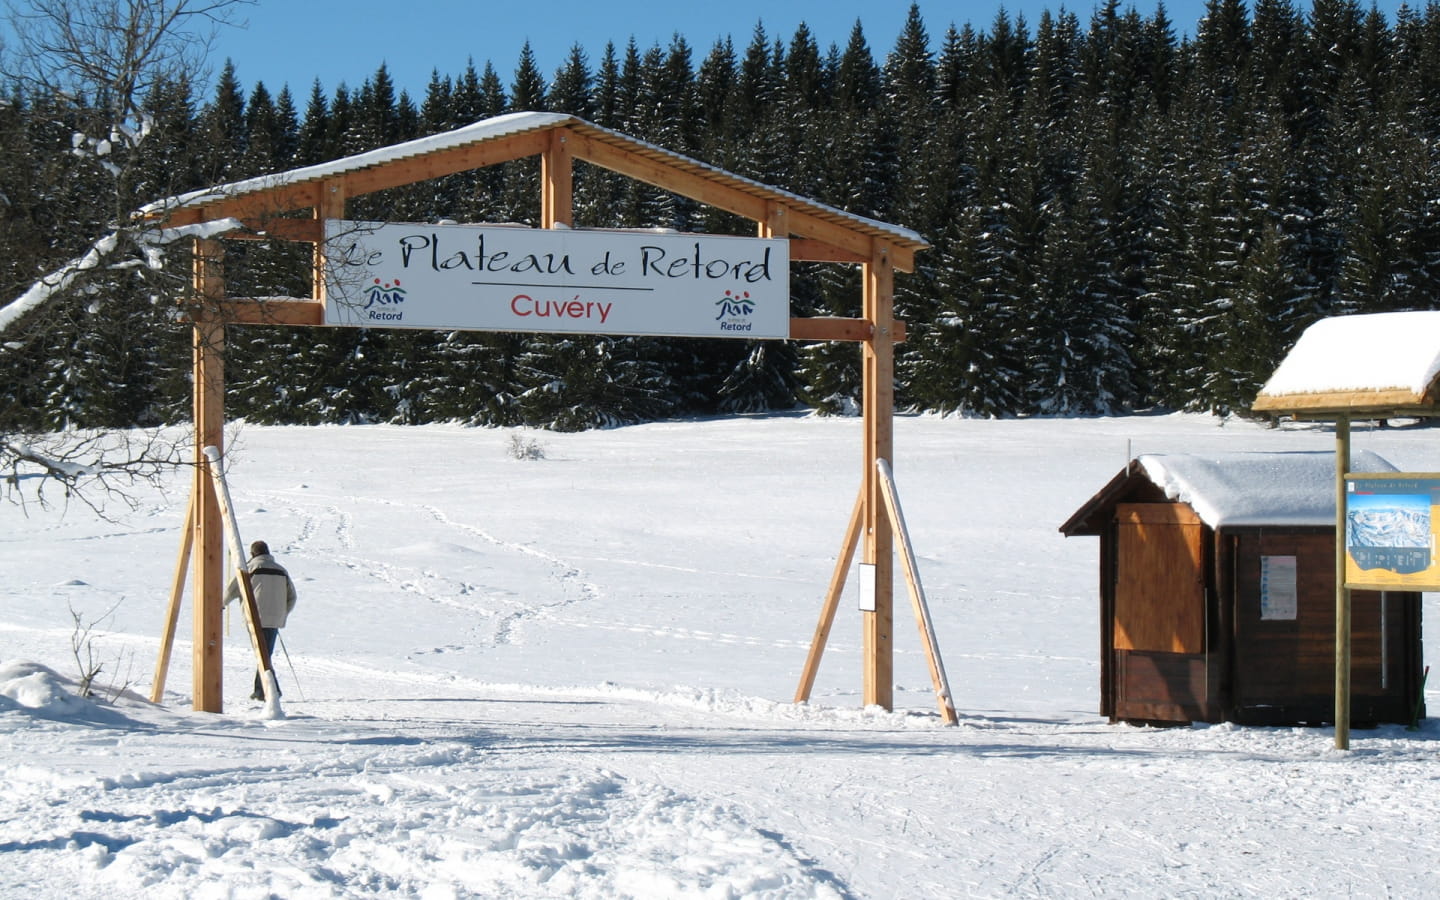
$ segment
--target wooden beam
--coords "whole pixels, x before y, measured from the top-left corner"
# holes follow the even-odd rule
[[[320,197],[320,182],[306,182],[297,184],[283,185],[265,190],[232,197],[216,194],[215,200],[168,211],[159,211],[148,218],[159,224],[170,227],[234,218],[244,221],[277,217],[281,212],[312,208]]]
[[[870,255],[857,253],[816,240],[791,237],[790,242],[790,258],[792,262],[813,262],[863,264],[868,261]]]
[[[1407,389],[1326,392],[1272,396],[1264,394],[1257,396],[1251,408],[1255,412],[1317,416],[1327,414],[1329,419],[1341,414],[1352,416],[1397,410],[1399,415],[1406,415],[1406,408],[1415,409],[1409,415],[1435,414],[1436,406],[1432,399]]]
[[[790,319],[790,340],[836,341],[868,341],[873,333],[873,324],[865,319],[833,317],[795,317]]]
[[[573,204],[573,159],[569,150],[569,131],[557,130],[550,134],[550,141],[541,157],[541,226],[550,230],[558,225],[572,227],[574,223]]]
[[[535,131],[476,144],[434,151],[328,177],[263,187],[232,196],[216,193],[213,199],[198,199],[183,207],[172,209],[157,209],[146,215],[147,220],[174,226],[199,223],[230,217],[248,220],[275,217],[284,212],[313,208],[320,202],[322,185],[338,182],[348,197],[404,186],[470,170],[541,154],[551,138],[548,131]]]
[[[766,218],[758,223],[757,236],[763,238],[789,238],[788,207],[778,202],[772,201],[767,204],[768,214]]]
[[[870,340],[874,333],[873,325],[869,320],[862,318],[824,317],[793,317],[790,321],[790,340],[828,341],[852,341],[861,342]],[[905,322],[896,319],[893,324],[893,340],[898,343],[904,341],[906,335]]]
[[[195,447],[192,494],[195,499],[193,549],[193,708],[197,711],[222,712],[222,631],[223,551],[220,508],[205,467],[204,447],[223,447],[225,326],[212,314],[224,301],[223,250],[218,241],[199,240],[195,241],[193,281],[199,313],[193,320],[193,380]]]
[[[347,196],[344,185],[337,180],[324,184],[318,200],[311,214],[323,231],[324,224],[327,220],[344,219]],[[323,239],[315,244],[312,254],[312,297],[321,303],[322,312],[327,301],[325,280],[327,247]]]
[[[249,240],[254,241],[281,240],[298,242],[317,243],[323,240],[323,223],[317,218],[289,218],[273,216],[241,220],[246,230],[225,235],[224,240]]]
[[[324,324],[324,304],[315,300],[292,298],[235,298],[225,300],[218,314],[227,325],[262,325],[317,326]]]
[[[877,461],[893,457],[894,359],[893,332],[893,272],[888,255],[882,250],[863,268],[863,314],[873,325],[873,336],[863,344],[862,374],[863,382],[864,457],[863,488],[866,504],[862,562],[875,566],[874,610],[862,612],[863,665],[863,703],[893,709],[893,629],[894,545],[893,528],[885,509]]]
[[[747,193],[695,173],[676,169],[659,161],[584,134],[572,133],[571,152],[576,158],[698,201],[742,216],[758,223],[767,219],[767,202],[765,198]]]
[[[542,155],[548,147],[552,132],[542,130],[513,135],[482,143],[435,151],[422,155],[350,172],[339,176],[348,197],[354,197],[381,190],[404,186],[532,156]]]
[[[571,152],[577,158],[689,198],[745,217],[757,223],[772,221],[772,200],[699,173],[685,170],[585,134],[572,132]],[[817,240],[854,256],[869,260],[875,255],[877,238],[836,222],[827,221],[790,206],[785,216],[790,233]],[[913,253],[883,242],[891,259],[891,266],[906,270],[913,265]]]

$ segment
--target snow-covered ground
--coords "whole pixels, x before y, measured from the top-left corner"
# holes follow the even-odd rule
[[[1320,426],[1275,429],[1196,416],[1010,421],[904,418],[897,422],[895,474],[962,724],[942,725],[902,584],[897,586],[896,712],[860,708],[860,620],[851,584],[808,706],[791,702],[861,474],[858,420],[776,416],[657,424],[569,435],[524,433],[545,458],[515,459],[511,432],[453,427],[238,428],[229,477],[244,541],[265,538],[297,579],[300,600],[277,658],[284,718],[250,702],[251,656],[238,617],[226,641],[225,714],[192,712],[188,591],[163,705],[147,703],[186,498],[184,478],[117,520],[0,505],[0,895],[42,900],[94,897],[717,897],[1428,896],[1440,861],[1440,725],[1353,732],[1351,752],[1334,751],[1330,729],[1142,728],[1109,724],[1098,716],[1097,542],[1060,536],[1057,527],[1126,463],[1127,453],[1334,449]],[[1440,431],[1356,428],[1355,443],[1410,471],[1440,471]],[[74,697],[76,615],[91,629],[107,703]]]

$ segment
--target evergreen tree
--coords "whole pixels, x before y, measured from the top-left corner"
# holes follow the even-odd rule
[[[294,158],[297,165],[303,166],[315,164],[329,159],[329,103],[317,78],[313,84],[311,94],[299,130]]]
[[[245,101],[233,62],[227,60],[221,72],[212,101],[201,114],[198,129],[201,146],[204,150],[200,170],[201,179],[207,184],[217,184],[243,177],[245,173],[240,167],[245,151]]]
[[[592,119],[591,76],[586,55],[581,45],[575,44],[571,48],[565,64],[555,75],[549,93],[549,107],[554,111],[567,113],[587,120]]]
[[[527,40],[521,50],[520,55],[510,93],[510,108],[521,111],[537,111],[546,109],[546,85],[537,65],[531,45]]]

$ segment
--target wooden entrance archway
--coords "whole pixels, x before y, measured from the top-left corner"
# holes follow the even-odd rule
[[[859,265],[862,271],[861,316],[790,319],[790,339],[858,341],[863,351],[863,446],[860,491],[840,559],[796,699],[807,699],[852,552],[873,569],[873,609],[863,610],[863,703],[890,709],[893,705],[894,563],[897,507],[887,507],[885,469],[893,458],[894,344],[904,336],[903,323],[894,319],[894,272],[913,270],[914,254],[929,244],[910,230],[857,216],[731,173],[562,113],[520,112],[485,120],[461,129],[319,165],[215,187],[151,204],[140,211],[140,218],[157,226],[211,226],[214,234],[195,241],[193,281],[195,472],[185,546],[193,549],[194,639],[194,709],[221,711],[221,594],[225,579],[220,507],[205,468],[205,447],[223,449],[225,328],[231,324],[322,325],[324,314],[324,222],[344,218],[348,199],[523,158],[540,157],[541,228],[573,228],[573,164],[580,160],[754,221],[758,237],[788,239],[790,260]],[[311,298],[232,298],[225,293],[222,241],[249,238],[305,242],[313,246],[316,265]],[[954,722],[953,706],[936,681],[943,714]],[[932,677],[939,659],[931,652]]]

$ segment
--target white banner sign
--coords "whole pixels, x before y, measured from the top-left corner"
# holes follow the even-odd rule
[[[396,224],[327,220],[325,240],[325,324],[376,327],[740,338],[787,338],[789,334],[789,246],[787,240],[657,232],[598,231],[494,226]]]

